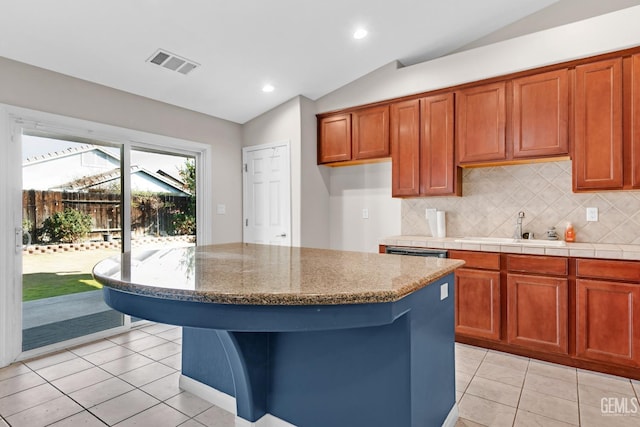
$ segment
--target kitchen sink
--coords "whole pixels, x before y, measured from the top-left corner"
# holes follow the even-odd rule
[[[496,237],[465,237],[454,240],[455,242],[476,244],[495,245],[511,245],[534,246],[557,247],[562,247],[566,246],[565,241],[559,240],[528,239],[501,238]]]

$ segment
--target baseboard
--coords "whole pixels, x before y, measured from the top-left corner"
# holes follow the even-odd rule
[[[449,413],[442,426],[443,427],[455,427],[456,424],[459,416],[459,410],[456,402],[454,404]]]
[[[180,375],[179,384],[180,389],[187,391],[235,415],[235,427],[297,427],[270,414],[266,414],[257,421],[253,422],[244,419],[237,416],[236,407],[236,401],[234,397],[184,375]],[[457,403],[454,403],[449,413],[442,426],[443,427],[455,427],[459,413]]]
[[[251,422],[237,416],[236,403],[235,397],[229,395],[214,388],[181,374],[179,381],[179,385],[180,389],[187,391],[235,415],[235,427],[297,427],[270,414],[265,415],[255,422]]]

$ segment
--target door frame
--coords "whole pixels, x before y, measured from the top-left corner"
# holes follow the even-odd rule
[[[212,195],[206,193],[212,181],[212,146],[201,143],[42,112],[23,108],[0,104],[0,367],[21,360],[115,334],[129,329],[127,325],[116,328],[25,352],[22,351],[22,184],[21,137],[22,129],[32,129],[107,143],[121,147],[123,168],[130,169],[130,151],[134,149],[148,150],[193,156],[196,162],[196,205],[197,241],[199,245],[212,244]],[[124,213],[130,212],[130,191],[128,185],[123,185],[122,229],[130,230],[131,218]],[[130,238],[123,239],[122,251],[130,251]],[[129,181],[129,174],[122,174],[123,180]],[[20,236],[18,245],[18,231]]]
[[[291,147],[290,140],[284,140],[282,141],[250,146],[246,146],[242,148],[242,185],[243,191],[242,200],[243,204],[242,211],[242,228],[243,242],[245,242],[245,237],[247,226],[247,222],[250,217],[249,205],[247,198],[248,194],[247,187],[247,156],[249,152],[256,151],[284,146],[287,148],[289,161],[287,165],[288,181],[288,187],[287,192],[289,199],[289,207],[288,211],[289,219],[289,228],[287,232],[290,238],[289,241],[289,246],[292,246],[293,239],[292,232],[293,227],[292,220],[292,197],[291,166],[292,162],[291,155]]]

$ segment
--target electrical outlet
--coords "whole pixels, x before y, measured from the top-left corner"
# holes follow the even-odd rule
[[[364,219],[368,219],[369,217],[369,212],[367,208],[363,208],[365,209],[362,209],[362,218]]]
[[[598,220],[598,208],[594,207],[590,207],[586,208],[586,220],[592,222],[597,222]]]
[[[447,298],[448,296],[448,283],[443,283],[445,284],[441,284],[440,291],[440,299],[443,300]]]

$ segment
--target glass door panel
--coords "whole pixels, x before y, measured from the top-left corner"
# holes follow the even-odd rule
[[[121,253],[122,232],[120,225],[121,218],[120,149],[94,143],[84,143],[43,135],[22,134],[23,167],[23,197],[22,201],[23,225],[22,281],[23,285],[23,352],[124,325],[124,315],[109,308],[104,302],[100,285],[92,279],[91,270],[99,260]]]
[[[178,246],[195,246],[196,223],[195,170],[195,158],[177,154],[131,150],[131,222],[132,250]]]
[[[196,233],[195,158],[171,153],[131,150],[131,247],[133,251],[185,246],[192,246],[196,244]],[[142,320],[132,316],[131,321],[136,322]]]

